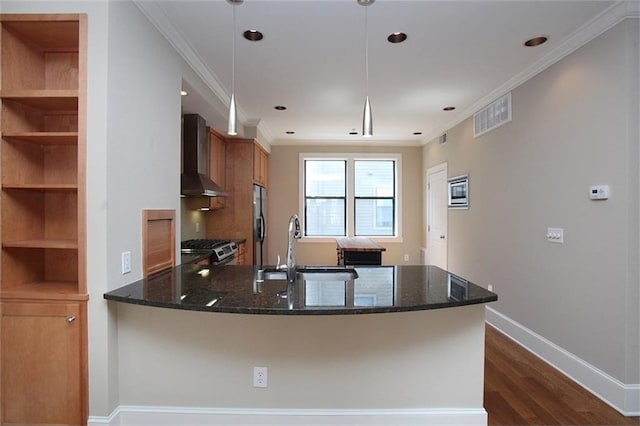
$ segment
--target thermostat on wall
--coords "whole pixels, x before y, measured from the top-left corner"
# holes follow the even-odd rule
[[[595,185],[590,187],[589,192],[590,199],[595,200],[605,200],[609,198],[609,186],[607,185]]]

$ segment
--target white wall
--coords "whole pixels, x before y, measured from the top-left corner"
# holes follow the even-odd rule
[[[102,292],[122,286],[141,277],[142,209],[174,209],[179,215],[180,169],[180,114],[181,62],[176,53],[143,16],[135,6],[128,2],[111,2],[109,9],[107,191],[107,286],[97,290],[93,297],[99,298]],[[115,311],[112,307],[106,319],[111,322],[116,321],[108,337],[110,370],[116,373],[107,378],[111,386],[118,388],[118,332]],[[121,254],[124,250],[132,253],[132,273],[123,276],[120,270]],[[119,402],[119,395],[113,392],[109,407],[92,406],[91,415],[108,414]],[[176,234],[180,235],[179,221],[176,225]],[[95,336],[90,333],[90,341],[95,343]]]
[[[109,8],[108,115],[108,172],[107,193],[108,229],[115,231],[109,234],[108,271],[109,288],[116,288],[142,276],[141,266],[141,209],[174,209],[179,213],[180,175],[180,92],[182,81],[181,62],[177,54],[133,4],[126,2],[113,2]],[[132,274],[124,276],[120,272],[120,255],[122,251],[132,251]]]
[[[474,140],[471,118],[449,130],[447,144],[441,145],[435,140],[424,147],[424,170],[446,160],[450,177],[468,172],[470,177],[470,210],[449,211],[449,270],[482,285],[492,284],[499,295],[497,310],[623,383],[640,384],[638,346],[639,275],[638,270],[639,221],[638,88],[638,20],[627,19],[527,82],[513,91],[513,121]],[[610,184],[611,196],[607,201],[589,201],[588,187],[595,184]],[[546,243],[546,227],[562,227],[565,231],[565,243],[561,245]]]

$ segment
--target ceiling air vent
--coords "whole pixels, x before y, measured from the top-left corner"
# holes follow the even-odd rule
[[[490,104],[481,110],[474,114],[474,137],[478,137],[483,134],[511,121],[512,117],[512,112],[511,91],[505,95]]]

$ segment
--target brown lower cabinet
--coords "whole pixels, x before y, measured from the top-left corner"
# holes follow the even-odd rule
[[[0,348],[2,355],[0,368],[2,392],[1,411],[1,424],[51,424],[82,425],[86,418],[87,402],[83,397],[86,393],[81,372],[86,370],[86,342],[82,341],[85,334],[86,302],[44,302],[39,303],[6,302],[1,305],[1,339]]]

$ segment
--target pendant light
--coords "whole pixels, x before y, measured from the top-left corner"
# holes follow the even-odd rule
[[[369,137],[373,136],[373,120],[369,97],[368,95],[369,91],[369,82],[368,37],[367,7],[374,3],[375,0],[357,0],[358,5],[365,6],[365,21],[364,19],[365,28],[364,32],[365,36],[365,93],[366,97],[364,106],[362,135],[365,137]]]
[[[236,45],[236,19],[235,6],[241,4],[244,0],[226,0],[232,5],[233,15],[232,53],[232,72],[231,95],[229,106],[227,134],[233,136],[237,135],[237,111],[235,97],[235,67]]]

